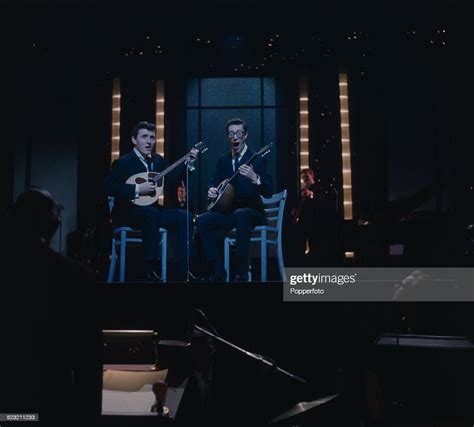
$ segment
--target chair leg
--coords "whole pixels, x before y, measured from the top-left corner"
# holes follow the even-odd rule
[[[224,266],[226,273],[226,281],[230,283],[230,240],[229,238],[225,238],[224,243]]]
[[[286,277],[284,265],[282,252],[281,241],[278,242],[277,253],[279,266],[280,274],[282,281],[286,281]]]
[[[109,283],[113,282],[114,276],[115,275],[116,263],[117,256],[116,249],[116,241],[113,237],[112,242],[111,256],[108,274],[107,281]]]
[[[167,274],[167,233],[168,232],[164,231],[160,234],[162,234],[161,241],[161,271],[163,282],[166,282]]]
[[[262,282],[266,282],[267,280],[267,231],[265,230],[261,230],[261,278]]]
[[[126,249],[126,231],[121,231],[120,244],[120,255],[119,276],[119,282],[123,283],[125,278],[125,271]]]

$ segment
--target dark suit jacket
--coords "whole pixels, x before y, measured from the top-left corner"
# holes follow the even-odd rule
[[[263,213],[263,208],[260,196],[269,197],[272,195],[273,187],[272,176],[268,173],[266,159],[262,157],[257,157],[251,163],[257,175],[259,175],[261,180],[261,185],[254,184],[247,178],[239,174],[232,182],[235,192],[234,204],[232,210],[246,207],[255,208]],[[209,187],[217,187],[219,183],[226,179],[231,177],[234,173],[232,162],[232,155],[230,151],[221,156],[218,161],[215,173],[210,183]],[[255,153],[247,146],[247,151],[239,162],[237,166],[244,164]]]
[[[129,153],[121,157],[114,163],[110,172],[105,179],[104,184],[104,188],[105,194],[115,197],[114,211],[113,216],[115,220],[119,220],[126,210],[131,209],[138,209],[140,208],[129,201],[135,197],[135,184],[126,184],[126,180],[131,176],[138,173],[147,172],[146,168],[133,150]],[[165,176],[165,187],[176,186],[184,172],[184,165],[181,165]],[[153,172],[162,172],[167,166],[166,162],[162,156],[152,153]]]

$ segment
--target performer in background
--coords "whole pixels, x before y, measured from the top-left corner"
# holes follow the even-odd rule
[[[222,281],[225,277],[222,255],[220,250],[223,246],[223,241],[217,237],[219,230],[230,230],[236,227],[236,281],[247,281],[248,277],[250,236],[252,227],[265,224],[265,216],[260,196],[268,197],[272,196],[272,176],[267,172],[266,159],[257,156],[250,165],[243,164],[255,153],[247,146],[248,130],[244,121],[238,118],[233,118],[226,123],[225,129],[230,150],[221,156],[218,161],[215,173],[208,187],[208,198],[213,201],[218,195],[217,187],[223,180],[229,178],[238,170],[239,174],[232,183],[234,190],[234,199],[229,211],[225,213],[212,211],[207,212],[197,217],[197,226],[206,255],[212,266],[211,281]]]
[[[300,232],[303,241],[298,246],[303,246],[305,254],[311,256],[316,253],[317,241],[317,236],[315,236],[315,227],[317,208],[317,200],[318,194],[313,170],[309,168],[301,170],[301,180],[304,185],[300,193],[300,198],[298,207],[292,210],[293,222],[297,227]]]
[[[192,229],[192,217],[184,210],[163,208],[157,203],[147,206],[139,206],[131,202],[145,196],[153,194],[156,190],[156,183],[147,181],[139,184],[126,184],[128,177],[141,172],[162,172],[166,167],[166,163],[163,157],[153,152],[156,141],[155,124],[147,122],[140,122],[134,126],[131,140],[134,147],[132,151],[115,162],[104,183],[105,192],[116,199],[112,215],[115,225],[128,225],[142,230],[145,262],[145,281],[161,281],[158,271],[159,243],[159,227],[177,231],[178,249],[178,273],[177,280],[186,280],[188,271],[187,248],[187,231]],[[182,164],[165,176],[165,185],[175,185],[181,181],[186,166]],[[193,148],[188,155],[194,161],[199,151]]]
[[[185,186],[183,182],[181,182],[178,186],[174,195],[173,199],[169,202],[169,207],[173,208],[186,209],[187,201],[187,194]]]
[[[337,208],[334,197],[335,193],[333,189],[323,190],[317,184],[313,170],[309,168],[301,170],[301,176],[304,186],[300,194],[300,199],[298,207],[292,211],[293,221],[301,237],[298,244],[299,248],[306,256],[306,260],[311,265],[321,265],[321,263],[330,262],[334,261],[337,241],[336,230],[337,212]]]

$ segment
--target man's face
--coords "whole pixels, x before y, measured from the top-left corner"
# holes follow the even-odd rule
[[[228,140],[230,144],[233,156],[241,152],[245,144],[248,134],[245,132],[242,124],[237,125],[233,125],[229,126],[227,133]]]
[[[151,153],[155,144],[156,140],[155,131],[150,131],[146,129],[140,129],[138,132],[137,137],[132,137],[132,142],[139,152],[145,157],[149,156]]]
[[[179,200],[184,200],[185,196],[185,191],[183,187],[178,187],[177,192],[178,201]]]
[[[302,180],[306,186],[308,186],[314,184],[314,176],[307,172],[305,172],[301,174]]]

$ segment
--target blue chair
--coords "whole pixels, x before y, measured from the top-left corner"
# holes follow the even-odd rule
[[[110,263],[107,281],[109,283],[113,282],[115,274],[117,260],[117,256],[119,253],[119,282],[123,283],[125,280],[126,249],[128,244],[142,244],[141,231],[127,226],[123,226],[119,227],[114,227],[112,233],[112,246]],[[167,258],[167,229],[160,228],[161,244],[161,275],[164,283],[166,282],[167,272],[166,268]],[[111,214],[114,204],[114,197],[108,197],[109,213]]]
[[[267,279],[267,245],[275,247],[278,261],[280,275],[283,282],[286,278],[282,250],[282,229],[284,208],[287,196],[287,189],[269,198],[262,198],[267,221],[267,225],[263,226],[257,226],[253,229],[250,242],[260,244],[261,270],[261,279],[264,283]],[[226,271],[226,279],[228,283],[230,279],[230,247],[235,245],[236,240],[232,233],[235,235],[235,228],[229,236],[224,239],[224,267]],[[252,280],[251,272],[249,270],[249,280]]]

